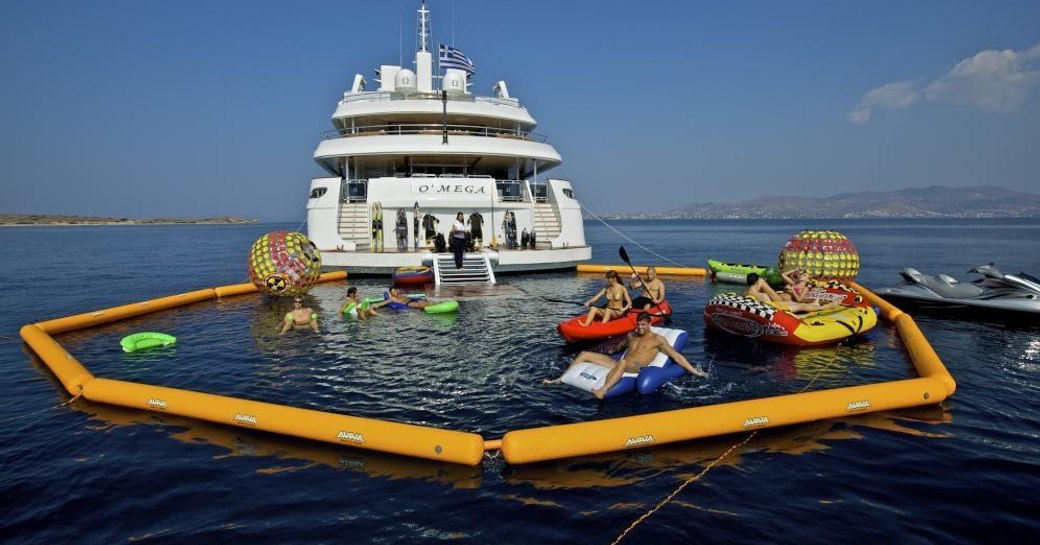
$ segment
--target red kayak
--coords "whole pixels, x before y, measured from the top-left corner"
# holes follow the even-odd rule
[[[588,326],[582,326],[581,322],[585,319],[587,313],[560,323],[557,328],[562,337],[568,342],[575,342],[602,339],[626,334],[636,329],[636,319],[641,309],[628,310],[625,317],[615,319],[603,324],[598,318]],[[651,323],[657,325],[673,312],[667,301],[662,301],[659,305],[650,307]]]

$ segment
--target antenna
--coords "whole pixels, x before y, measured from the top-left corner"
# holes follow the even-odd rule
[[[403,66],[403,22],[401,17],[399,15],[399,66]]]
[[[455,47],[455,1],[453,0],[452,3],[452,47]]]
[[[426,9],[425,0],[423,0],[418,11],[419,17],[419,29],[418,33],[419,41],[419,51],[423,52],[428,51],[429,31],[429,11]]]

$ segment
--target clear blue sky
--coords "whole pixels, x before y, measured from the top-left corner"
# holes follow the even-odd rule
[[[565,159],[552,175],[571,179],[587,207],[599,212],[661,210],[688,202],[725,202],[771,194],[818,195],[933,185],[995,185],[1036,192],[1040,182],[1040,2],[901,1],[897,2],[603,2],[430,0],[435,42],[450,42],[454,10],[455,44],[478,64],[473,90],[486,95],[495,81],[505,79]],[[55,213],[131,217],[237,215],[268,220],[302,221],[310,177],[323,174],[310,157],[339,97],[359,71],[372,81],[372,68],[399,61],[399,26],[403,26],[406,63],[414,46],[416,0],[299,2],[271,1],[38,1],[6,2],[0,22],[0,162],[3,194],[0,213]]]

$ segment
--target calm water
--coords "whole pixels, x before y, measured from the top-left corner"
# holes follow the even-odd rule
[[[246,279],[246,252],[258,236],[281,225],[39,228],[0,228],[0,249],[5,257],[4,311],[0,319],[0,543],[309,543],[376,542],[609,543],[638,517],[746,436],[738,435],[623,453],[512,468],[493,458],[474,468],[405,459],[81,401],[60,407],[69,397],[16,337],[22,324]],[[337,318],[343,284],[313,288],[309,303],[323,318],[322,334],[274,335],[285,306],[258,296],[203,303],[162,314],[60,336],[59,341],[98,376],[161,384],[338,412],[471,431],[496,439],[510,429],[605,418],[905,377],[914,371],[893,328],[885,324],[853,344],[827,349],[786,350],[705,331],[701,313],[707,300],[724,286],[667,278],[677,326],[692,332],[686,356],[709,365],[708,380],[685,377],[652,396],[632,396],[602,403],[568,387],[542,387],[540,379],[558,374],[577,351],[561,342],[553,326],[581,309],[537,297],[582,301],[601,286],[600,278],[559,273],[503,278],[521,292],[514,296],[464,301],[458,316],[387,315],[362,325]],[[1040,494],[1040,325],[955,321],[914,313],[919,324],[958,382],[958,391],[944,406],[869,415],[765,431],[735,451],[627,536],[625,543],[832,543],[836,542],[969,543],[992,541],[998,531],[1010,542],[1024,542],[1040,528],[1033,505]],[[865,266],[859,281],[870,288],[898,283],[902,266],[956,275],[989,260],[1008,272],[1040,273],[1040,221],[940,221],[615,222],[614,227],[677,263],[702,266],[708,257],[769,263],[787,238],[804,228],[838,228],[856,243]],[[622,242],[635,262],[664,263],[596,222],[587,224],[595,262],[619,262],[617,247]],[[176,348],[127,356],[118,347],[120,337],[144,329],[168,332],[180,338]],[[382,280],[352,279],[366,296],[381,293]]]

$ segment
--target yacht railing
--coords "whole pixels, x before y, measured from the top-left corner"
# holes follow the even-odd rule
[[[413,93],[407,94],[396,92],[378,91],[345,95],[339,102],[340,105],[355,102],[407,100],[427,100],[442,101],[440,92],[428,93]],[[524,108],[517,98],[506,98],[466,95],[448,95],[448,101],[483,103]]]
[[[547,202],[547,186],[544,182],[530,183],[524,180],[504,179],[495,180],[496,192],[498,197],[497,202]],[[367,179],[350,179],[343,182],[341,186],[341,201],[350,203],[367,201]],[[468,178],[467,176],[455,176],[444,175],[440,176],[431,176],[431,178],[440,179],[461,177]],[[471,177],[485,179],[490,177],[481,175]]]
[[[496,186],[499,202],[525,202],[529,201],[529,193],[527,189],[526,184],[523,180],[496,180]]]
[[[446,125],[440,124],[382,124],[378,125],[359,126],[340,129],[332,129],[323,131],[322,140],[379,135],[441,135]],[[549,140],[545,135],[513,129],[466,125],[447,124],[448,136],[456,136],[460,135],[469,136],[494,137],[509,138],[548,144]]]

